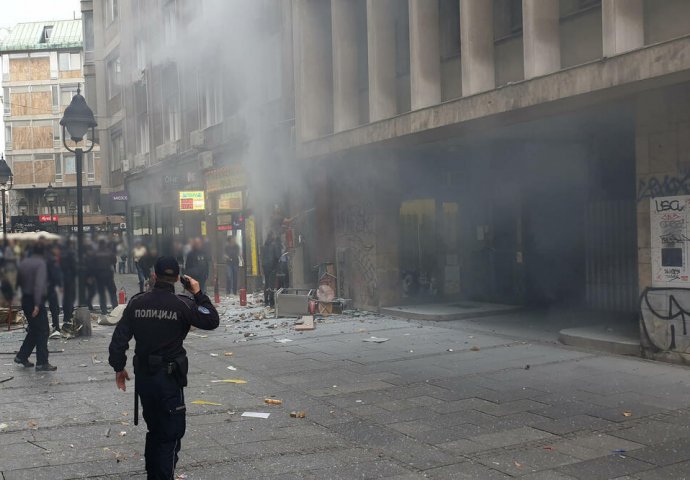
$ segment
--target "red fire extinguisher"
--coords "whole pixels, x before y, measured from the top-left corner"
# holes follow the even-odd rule
[[[240,306],[246,306],[247,304],[247,292],[245,288],[242,288],[239,290]]]
[[[126,291],[124,287],[122,287],[119,292],[118,299],[119,304],[123,305],[127,303]]]

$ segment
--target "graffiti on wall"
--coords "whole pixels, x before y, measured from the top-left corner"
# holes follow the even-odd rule
[[[640,305],[642,329],[649,343],[659,351],[686,354],[690,354],[690,338],[688,334],[688,323],[690,319],[690,288],[647,288],[642,295]]]
[[[690,172],[680,176],[666,175],[663,177],[658,177],[654,176],[639,180],[637,190],[638,194],[637,197],[638,201],[650,198],[667,196],[686,195],[690,195]]]
[[[658,197],[650,199],[651,262],[652,268],[652,287],[690,287],[690,196],[685,196]]]

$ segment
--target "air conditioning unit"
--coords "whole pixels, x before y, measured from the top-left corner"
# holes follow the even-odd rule
[[[198,155],[199,164],[201,169],[209,169],[213,167],[213,153],[211,152],[203,152]]]
[[[202,147],[205,141],[205,135],[203,130],[195,130],[197,131],[192,131],[190,134],[190,143],[192,147]]]
[[[125,172],[129,171],[130,169],[130,162],[129,158],[124,158],[122,161],[122,171]]]

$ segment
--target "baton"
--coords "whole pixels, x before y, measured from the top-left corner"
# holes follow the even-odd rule
[[[139,402],[138,393],[135,385],[134,392],[134,425],[136,426],[138,425],[139,415]]]

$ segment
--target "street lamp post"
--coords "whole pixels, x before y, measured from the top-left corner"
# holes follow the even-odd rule
[[[50,222],[52,226],[53,224],[54,230],[52,233],[57,233],[57,222],[54,221],[54,206],[56,202],[57,198],[57,191],[53,188],[50,182],[44,194],[44,198],[49,206]]]
[[[7,247],[7,239],[6,216],[6,192],[12,188],[13,184],[13,174],[4,157],[4,155],[0,154],[0,190],[2,194],[2,218],[3,240],[3,246],[5,250]]]
[[[22,226],[25,224],[26,218],[25,218],[28,207],[28,203],[26,199],[25,198],[21,198],[18,202],[18,206],[19,210],[21,216]],[[14,225],[13,227],[16,232],[16,228]]]
[[[96,122],[92,111],[88,106],[78,87],[76,95],[74,95],[70,104],[65,110],[64,115],[60,122],[62,129],[63,144],[67,150],[75,154],[77,185],[77,233],[78,285],[78,306],[75,318],[83,322],[90,322],[90,315],[85,306],[84,264],[83,259],[84,252],[83,185],[83,154],[91,151],[94,146]],[[91,130],[91,145],[85,150],[78,146],[73,149],[68,146],[66,132],[69,133],[70,138],[77,146],[82,142],[89,129]]]
[[[77,208],[74,202],[71,202],[69,205],[69,213],[71,214],[72,220],[71,224],[72,228],[72,232],[75,222],[75,217],[74,219],[77,209]]]

